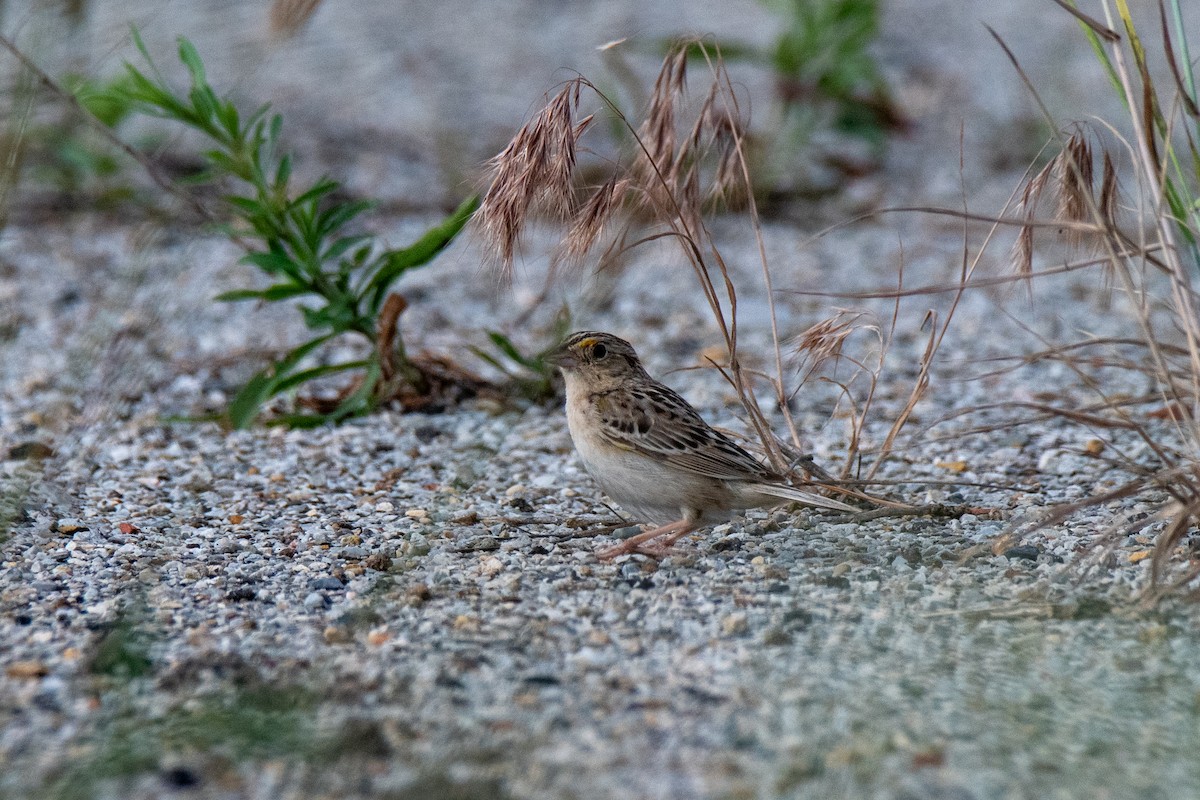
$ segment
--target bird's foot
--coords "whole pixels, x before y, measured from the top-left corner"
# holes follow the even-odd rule
[[[674,543],[680,538],[695,529],[695,525],[687,520],[680,521],[648,530],[633,536],[613,546],[597,552],[597,557],[602,560],[611,560],[619,556],[629,554],[641,554],[660,560],[671,554]]]

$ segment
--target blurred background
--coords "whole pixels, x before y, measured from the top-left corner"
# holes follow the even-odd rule
[[[448,204],[477,182],[481,162],[496,152],[560,82],[583,73],[627,108],[644,99],[668,42],[683,36],[704,36],[723,50],[769,158],[766,183],[784,199],[857,191],[859,199],[905,201],[905,196],[956,197],[962,176],[968,183],[999,171],[1024,170],[1049,134],[1031,98],[986,26],[1008,41],[1031,80],[1064,121],[1072,119],[1099,96],[1111,96],[1073,19],[1045,0],[997,3],[978,0],[710,0],[571,3],[549,0],[351,3],[346,0],[259,2],[136,0],[108,2],[0,2],[0,29],[53,77],[90,80],[94,89],[121,75],[123,61],[140,62],[129,34],[136,27],[161,70],[183,83],[183,72],[174,55],[176,36],[193,41],[208,67],[211,83],[246,107],[268,102],[288,120],[287,137],[307,169],[335,172],[350,192],[385,199],[408,208]],[[49,102],[35,86],[31,95],[12,94],[15,103]],[[20,80],[12,57],[0,61],[6,81]],[[130,121],[121,133],[134,139],[149,123]]]

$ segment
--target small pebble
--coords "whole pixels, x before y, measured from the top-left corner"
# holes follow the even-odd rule
[[[747,615],[743,612],[735,612],[723,618],[721,622],[721,630],[723,635],[728,636],[738,635],[744,633],[748,628],[748,624]]]
[[[343,589],[344,585],[342,581],[335,577],[330,576],[326,576],[313,580],[309,587],[315,590],[335,591]]]
[[[1023,559],[1036,561],[1041,552],[1040,548],[1034,545],[1021,545],[1007,548],[1002,554],[1009,559]]]

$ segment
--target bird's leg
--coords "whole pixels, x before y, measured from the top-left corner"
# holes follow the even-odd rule
[[[656,558],[664,557],[672,544],[680,538],[696,529],[697,525],[695,520],[686,518],[668,524],[650,529],[627,539],[618,544],[600,551],[597,555],[601,560],[609,560],[623,554],[641,553]],[[662,545],[651,546],[643,544],[660,537],[666,537]]]

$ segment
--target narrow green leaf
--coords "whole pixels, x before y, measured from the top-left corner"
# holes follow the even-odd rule
[[[292,259],[285,253],[281,251],[273,251],[269,252],[251,252],[243,256],[239,262],[255,266],[270,274],[286,274],[296,278],[301,274],[299,269]]]
[[[299,207],[309,203],[313,202],[338,189],[341,184],[324,177],[320,179],[310,188],[290,203],[291,207]]]
[[[471,353],[484,362],[506,374],[511,374],[507,366],[497,358],[484,350],[476,346],[469,345],[468,349]]]
[[[320,255],[321,261],[330,262],[339,258],[351,248],[365,241],[369,241],[369,237],[362,235],[356,235],[337,239]]]
[[[254,375],[236,395],[230,403],[227,412],[230,426],[235,429],[245,429],[254,421],[263,402],[269,397],[274,373],[274,366],[265,369]]]
[[[237,394],[229,405],[228,414],[230,425],[236,429],[248,427],[255,419],[262,404],[268,399],[278,393],[278,386],[304,358],[331,338],[337,334],[327,334],[315,338],[293,349],[284,357],[253,376]]]
[[[381,377],[380,366],[373,360],[365,375],[361,386],[351,395],[344,400],[329,416],[331,421],[338,422],[351,416],[358,416],[368,413],[377,405],[376,388]]]
[[[207,84],[206,72],[198,52],[192,43],[186,38],[181,36],[177,39],[179,58],[189,72],[194,86],[201,86]]]
[[[214,301],[221,302],[235,302],[249,300],[263,299],[263,290],[256,290],[244,289],[242,290],[234,290],[221,293],[214,297]]]
[[[282,192],[286,187],[291,175],[292,163],[290,155],[284,155],[281,158],[277,167],[274,182],[275,190]]]
[[[262,295],[264,300],[272,302],[312,293],[312,288],[308,286],[294,283],[283,283],[276,284],[262,291]]]
[[[500,333],[495,331],[489,331],[487,334],[489,338],[496,347],[500,351],[511,360],[523,366],[528,366],[528,360],[507,337]]]
[[[373,316],[377,313],[392,283],[401,275],[408,270],[428,263],[458,235],[479,205],[480,198],[476,195],[468,198],[453,212],[438,225],[430,229],[419,239],[407,248],[391,250],[384,254],[382,266],[371,278],[365,288],[363,295],[368,301],[368,312]]]
[[[337,204],[327,209],[318,216],[316,223],[316,230],[323,236],[330,235],[358,215],[372,208],[375,204],[371,201],[356,201]]]
[[[228,291],[217,295],[213,300],[223,302],[229,302],[249,300],[261,300],[269,302],[273,302],[311,293],[312,289],[307,286],[294,283],[279,283],[262,290],[252,290],[248,289]]]
[[[369,367],[372,362],[368,360],[358,360],[349,362],[319,366],[297,372],[279,382],[275,389],[276,394],[287,391],[296,386],[326,375],[349,370]]]

